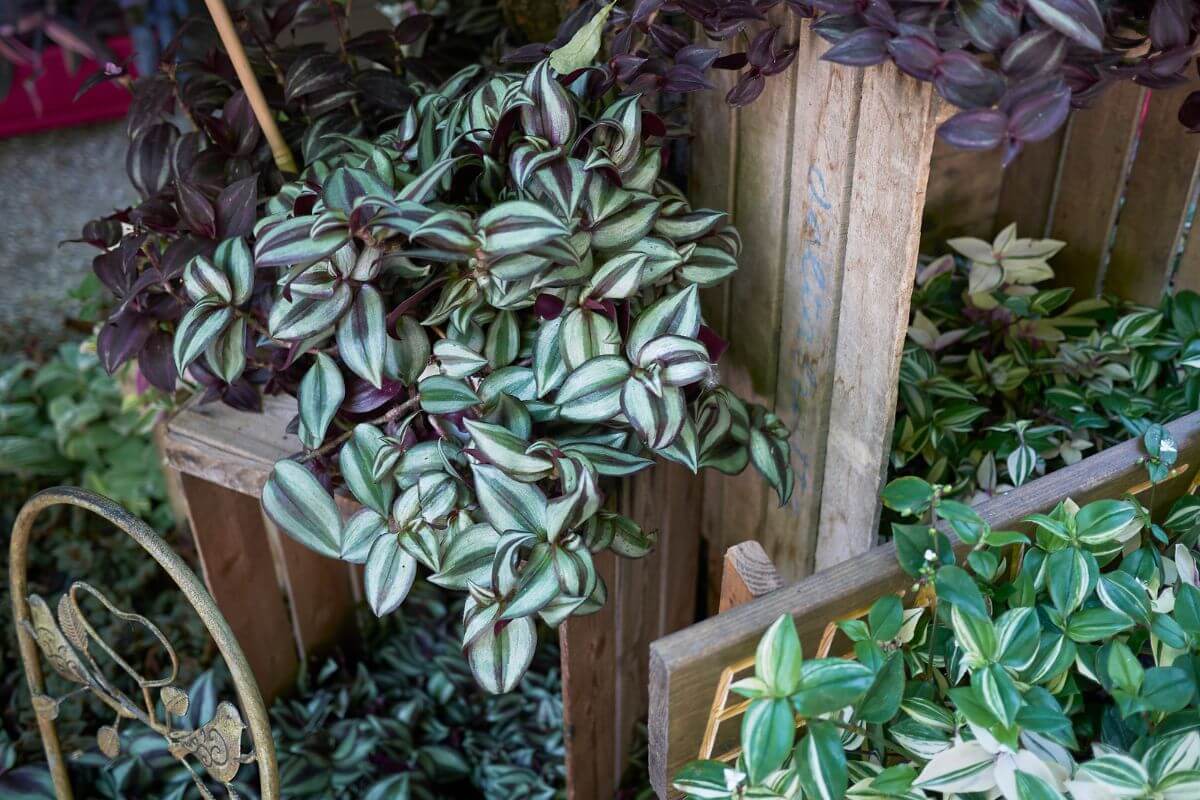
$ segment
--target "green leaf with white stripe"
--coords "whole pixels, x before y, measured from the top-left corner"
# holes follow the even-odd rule
[[[345,522],[339,545],[339,558],[350,563],[361,564],[366,562],[374,542],[382,536],[388,534],[388,522],[386,518],[370,508],[361,508]]]
[[[562,417],[573,422],[600,422],[609,420],[621,412],[621,391],[630,370],[628,362],[618,354],[594,358],[578,367],[567,376],[557,393],[554,400]]]
[[[205,351],[205,358],[209,366],[216,375],[227,383],[232,383],[240,377],[246,365],[246,344],[245,340],[246,322],[244,318],[237,317],[217,336]]]
[[[435,375],[423,379],[418,386],[421,408],[426,412],[432,414],[447,414],[462,411],[482,401],[477,394],[465,381],[441,375]]]
[[[481,512],[498,532],[520,531],[539,533],[545,530],[547,501],[546,496],[534,485],[515,480],[496,467],[477,463],[472,468],[475,479],[474,483]]]
[[[1037,453],[1031,446],[1022,443],[1009,454],[1006,460],[1009,476],[1014,486],[1019,486],[1025,483],[1033,474],[1037,461]]]
[[[1046,561],[1044,572],[1052,602],[1061,614],[1068,615],[1081,606],[1092,593],[1097,582],[1099,569],[1094,556],[1080,548],[1069,547],[1050,553]]]
[[[825,721],[812,720],[808,723],[806,734],[796,747],[794,762],[806,800],[840,800],[845,797],[849,780],[846,760],[840,733],[833,724]]]
[[[199,302],[187,311],[176,327],[173,343],[173,353],[177,369],[182,374],[218,337],[233,318],[233,310],[216,298],[207,298]]]
[[[514,361],[519,353],[521,344],[520,330],[516,315],[512,310],[501,310],[497,315],[488,328],[484,351],[487,361],[494,369],[506,366]]]
[[[468,663],[477,682],[487,691],[497,694],[511,692],[523,676],[532,660],[536,646],[536,626],[533,618],[525,617],[501,623],[487,625],[467,648]]]
[[[997,653],[997,638],[995,628],[991,619],[987,617],[980,617],[961,610],[959,606],[951,606],[951,622],[957,644],[967,653],[974,665],[982,665],[994,659]]]
[[[333,327],[353,301],[353,292],[346,283],[338,283],[330,296],[325,298],[296,295],[290,300],[281,296],[272,308],[268,321],[268,329],[271,336],[277,339],[288,341],[298,341],[310,338]]]
[[[359,502],[383,515],[388,515],[395,492],[395,481],[375,481],[372,476],[374,464],[379,452],[386,444],[383,433],[372,425],[363,423],[356,426],[351,436],[339,450],[339,466],[347,487]]]
[[[340,358],[350,370],[379,389],[382,385],[388,339],[386,329],[386,316],[383,300],[378,290],[368,284],[360,287],[348,311],[339,319],[336,330],[336,340]]]
[[[965,741],[943,751],[934,756],[926,765],[915,782],[916,787],[945,794],[987,791],[994,786],[994,756],[976,741]]]
[[[492,568],[501,535],[488,523],[478,523],[460,531],[448,534],[448,544],[441,560],[441,569],[427,578],[430,582],[447,589],[466,592],[470,583],[485,586],[490,584]]]
[[[208,298],[215,298],[226,304],[231,303],[233,296],[232,288],[228,277],[205,255],[197,255],[188,264],[184,272],[184,288],[189,298],[195,303]]]
[[[283,531],[302,544],[328,557],[336,558],[340,556],[341,528],[341,516],[333,499],[311,472],[296,462],[284,460],[276,463],[262,493],[262,504],[267,514]]]
[[[701,316],[698,291],[694,284],[682,290],[659,300],[647,308],[639,315],[630,332],[626,344],[626,352],[630,360],[638,364],[641,351],[651,340],[667,334],[697,339],[701,322]]]
[[[393,533],[376,539],[372,545],[365,563],[363,588],[369,605],[376,616],[382,616],[398,608],[407,596],[415,580],[417,569],[416,558],[401,548],[399,537]]]
[[[741,734],[743,757],[751,783],[759,783],[768,775],[780,767],[791,751],[795,737],[795,719],[787,698],[765,698],[752,700],[742,719]]]
[[[871,686],[874,680],[874,673],[869,667],[856,661],[834,658],[805,660],[801,666],[800,686],[791,696],[791,702],[797,713],[805,717],[814,717],[837,711],[858,701]]]
[[[329,255],[349,241],[349,229],[342,227],[327,231],[314,236],[310,235],[318,216],[303,216],[283,220],[258,232],[255,248],[254,262],[258,268],[275,267],[289,267],[299,264],[314,262]]]
[[[535,482],[547,476],[553,471],[554,465],[552,461],[536,453],[527,453],[530,444],[502,426],[475,420],[465,420],[464,425],[471,436],[474,448],[480,452],[488,462],[498,467],[511,477],[523,482]]]
[[[298,394],[299,424],[299,436],[306,449],[316,449],[324,441],[328,428],[345,398],[345,386],[343,377],[334,360],[324,353],[317,353],[314,362],[301,381]]]

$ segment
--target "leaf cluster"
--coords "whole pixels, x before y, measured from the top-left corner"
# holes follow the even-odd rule
[[[1011,225],[990,242],[969,238],[950,240],[954,253],[922,264],[912,300],[913,311],[901,367],[891,463],[893,475],[919,475],[931,482],[951,485],[950,494],[975,501],[1005,491],[1128,438],[1142,436],[1153,423],[1166,423],[1200,407],[1200,296],[1187,290],[1166,298],[1158,309],[1137,306],[1112,298],[1090,298],[1071,303],[1070,288],[1052,288],[1054,273],[1048,261],[1064,246],[1062,242],[1019,238]]]
[[[865,616],[837,623],[852,652],[845,658],[804,660],[792,618],[782,617],[766,632],[757,649],[755,676],[736,683],[733,690],[751,699],[740,731],[743,750],[736,763],[694,762],[677,775],[675,786],[694,798],[846,797],[851,798],[1002,797],[1006,800],[1185,798],[1200,793],[1200,732],[1194,723],[1200,702],[1200,578],[1195,559],[1199,503],[1192,495],[1182,497],[1160,521],[1132,498],[1100,500],[1080,507],[1067,498],[1049,513],[1030,516],[1033,535],[994,530],[970,507],[944,496],[944,487],[906,476],[885,487],[883,503],[910,521],[893,526],[900,566],[913,578],[916,603],[907,609],[896,595],[878,599]],[[946,531],[955,533],[967,555],[957,563]],[[1164,431],[1152,438],[1161,458]]]

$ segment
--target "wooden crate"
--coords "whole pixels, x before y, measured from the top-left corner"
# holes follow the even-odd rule
[[[358,597],[358,568],[318,555],[280,532],[262,513],[258,497],[275,461],[301,451],[299,439],[284,432],[296,409],[293,398],[265,398],[263,414],[240,412],[219,404],[191,405],[169,420],[160,441],[167,468],[182,484],[186,511],[193,529],[207,585],[243,647],[267,701],[292,685],[300,661],[347,634]],[[628,762],[638,723],[646,718],[650,642],[694,622],[700,539],[695,529],[679,526],[688,507],[699,505],[699,486],[682,467],[664,464],[620,486],[618,509],[661,534],[657,550],[642,560],[621,559],[607,553],[597,557],[597,568],[608,585],[608,603],[600,613],[572,619],[560,628],[569,795],[576,800],[612,799]],[[353,500],[338,498],[346,514],[354,510]]]
[[[859,612],[885,593],[904,591],[913,581],[898,566],[894,546],[889,543],[780,590],[765,552],[739,547],[726,563],[726,572],[741,576],[740,585],[725,582],[729,610],[655,642],[651,646],[650,778],[660,798],[679,796],[669,789],[670,779],[684,763],[697,758],[705,726],[722,671],[726,666],[752,655],[762,633],[784,612],[794,616],[805,653],[814,653],[827,623]],[[1148,505],[1151,497],[1140,441],[1129,441],[1027,484],[1023,490],[994,498],[976,508],[994,529],[1032,531],[1032,526],[1022,521],[1029,515],[1050,510],[1067,496],[1082,504],[1131,492]],[[1153,490],[1153,508],[1160,513],[1189,489],[1200,474],[1200,411],[1167,425],[1179,446],[1179,459],[1169,478]],[[966,549],[955,541],[960,557]],[[736,729],[724,734],[736,736]]]
[[[805,24],[790,18],[788,33],[801,43],[795,65],[769,81],[762,97],[749,107],[731,111],[718,90],[698,97],[691,192],[697,203],[730,210],[745,242],[739,271],[728,287],[705,293],[705,318],[732,343],[722,362],[722,379],[744,395],[772,409],[791,428],[796,490],[783,509],[755,475],[706,477],[699,525],[710,547],[710,586],[717,583],[720,555],[734,542],[757,539],[784,577],[791,581],[869,550],[877,544],[878,507],[861,499],[877,495],[885,480],[896,403],[898,378],[923,219],[927,241],[965,234],[988,237],[1013,220],[1025,236],[1053,236],[1070,242],[1054,263],[1063,284],[1077,287],[1077,297],[1107,291],[1138,302],[1156,304],[1173,276],[1178,288],[1200,288],[1200,236],[1185,236],[1189,206],[1196,195],[1200,137],[1190,136],[1174,117],[1187,89],[1153,92],[1129,83],[1114,85],[1091,109],[1077,112],[1058,135],[1028,148],[1003,172],[998,153],[966,153],[935,144],[935,125],[955,111],[939,101],[928,85],[902,75],[891,64],[860,70],[820,61],[827,47]]]

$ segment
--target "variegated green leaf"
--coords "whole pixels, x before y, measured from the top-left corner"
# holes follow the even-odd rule
[[[607,421],[620,412],[622,388],[630,370],[628,362],[620,355],[608,355],[591,359],[572,371],[563,382],[555,397],[555,402],[563,418],[577,422],[594,422]]]
[[[350,370],[378,388],[382,386],[388,343],[386,328],[386,315],[382,298],[373,286],[365,285],[359,288],[356,297],[348,310],[337,323],[336,338],[340,358]]]
[[[626,344],[626,352],[631,360],[638,364],[642,349],[652,340],[663,335],[674,335],[696,340],[699,333],[701,318],[697,287],[692,285],[672,295],[662,298],[644,310],[638,317],[629,334]]]
[[[290,267],[297,264],[311,263],[331,254],[349,240],[348,230],[344,228],[329,231],[315,236],[310,235],[317,216],[303,216],[283,220],[263,230],[258,231],[254,260],[257,268],[278,267]]]
[[[310,472],[298,463],[284,460],[276,463],[271,475],[263,489],[262,504],[269,517],[288,535],[317,552],[333,558],[339,557],[342,525],[340,514],[331,496]]]
[[[480,402],[480,398],[470,386],[462,380],[440,375],[435,375],[423,379],[418,386],[421,408],[429,414],[447,414],[462,411]]]
[[[523,676],[532,660],[536,646],[536,626],[533,619],[526,617],[486,626],[467,648],[468,662],[477,681],[487,691],[498,694],[512,691]]]
[[[217,376],[227,383],[232,383],[240,377],[246,364],[246,318],[237,317],[215,338],[205,351],[206,362]]]
[[[272,337],[282,340],[295,341],[307,339],[332,328],[340,319],[352,302],[354,292],[344,283],[339,283],[329,298],[315,298],[296,295],[291,300],[281,297],[272,309],[268,321],[268,329]]]
[[[399,537],[393,534],[378,537],[371,546],[365,564],[363,586],[369,605],[376,616],[382,616],[398,608],[407,596],[415,580],[417,569],[416,559],[400,547]]]
[[[395,484],[390,481],[377,482],[372,478],[374,464],[380,449],[385,446],[383,433],[372,425],[359,423],[339,452],[339,465],[347,487],[359,502],[384,516],[389,512],[395,492]]]
[[[200,301],[186,312],[178,324],[174,335],[173,352],[176,367],[182,374],[192,362],[201,355],[224,330],[233,317],[233,310],[221,301],[211,298]]]
[[[298,395],[299,419],[299,437],[306,448],[314,449],[320,446],[337,411],[345,398],[345,383],[334,359],[323,353],[317,353],[313,365],[306,373],[300,384]]]

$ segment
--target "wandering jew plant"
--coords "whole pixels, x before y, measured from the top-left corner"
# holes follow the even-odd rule
[[[752,461],[786,502],[792,482],[785,428],[771,412],[745,403],[718,383],[713,369],[723,344],[703,323],[697,292],[727,279],[735,270],[741,241],[722,211],[692,209],[681,192],[660,177],[662,124],[632,96],[600,101],[582,98],[543,60],[525,77],[467,68],[411,103],[395,127],[375,138],[328,136],[320,156],[269,200],[251,236],[234,236],[189,261],[182,274],[187,310],[173,332],[173,360],[180,372],[202,366],[224,385],[234,385],[257,363],[275,363],[281,387],[292,374],[300,408],[295,428],[306,452],[277,464],[262,494],[265,511],[291,536],[326,555],[365,565],[365,593],[374,612],[382,615],[401,605],[422,567],[437,586],[467,592],[464,647],[479,683],[494,692],[512,690],[534,655],[537,617],[552,625],[602,606],[607,591],[592,562],[600,550],[638,558],[654,546],[655,534],[605,507],[604,482],[649,468],[655,457],[736,474]],[[362,507],[344,523],[330,490],[343,486]],[[590,58],[591,42],[576,41],[569,58]]]
[[[944,487],[909,476],[890,483],[882,498],[889,507],[915,521],[894,526],[899,564],[914,581],[912,596],[937,599],[905,608],[898,596],[880,597],[864,617],[837,623],[853,650],[846,658],[804,659],[793,619],[781,616],[758,645],[755,675],[734,685],[734,691],[750,700],[741,729],[742,754],[735,763],[691,762],[675,778],[675,786],[692,798],[832,798],[916,800],[941,797],[1022,800],[1184,800],[1200,796],[1200,692],[1200,577],[1196,557],[1200,499],[1185,495],[1160,522],[1134,499],[1105,499],[1079,507],[1067,498],[1049,513],[1030,516],[1033,535],[993,530],[968,506],[944,497]],[[1148,438],[1161,455],[1174,449],[1161,427]],[[969,552],[959,564],[944,529],[953,531]]]
[[[1200,408],[1200,295],[1186,290],[1164,300],[1159,308],[1140,307],[1111,298],[1088,298],[1069,304],[1072,289],[1047,287],[1055,275],[1048,261],[1065,246],[1063,242],[1020,238],[1012,225],[990,242],[965,237],[948,242],[954,253],[923,263],[918,271],[907,343],[902,361],[891,465],[895,475],[916,474],[931,482],[950,485],[949,495],[974,500],[999,494],[1108,446],[1143,434],[1152,423],[1165,423]]]
[[[1156,90],[1179,86],[1189,80],[1200,23],[1200,11],[1193,0],[959,0],[944,2],[921,0],[690,0],[638,0],[614,5],[607,24],[608,58],[595,72],[594,84],[605,89],[613,84],[641,91],[685,92],[712,89],[709,69],[735,70],[739,78],[726,97],[734,107],[753,102],[764,89],[765,80],[788,69],[796,54],[795,37],[784,30],[785,13],[797,19],[814,18],[813,31],[832,44],[823,58],[846,66],[873,66],[889,60],[908,75],[932,83],[940,96],[962,110],[940,128],[941,137],[954,146],[971,149],[1003,148],[1006,163],[1027,143],[1047,138],[1062,126],[1071,107],[1085,105],[1114,81],[1129,80]],[[565,42],[607,4],[602,0],[589,0],[565,20],[552,44],[527,46],[513,54],[514,59],[534,58]],[[1200,94],[1196,92],[1181,109],[1181,122],[1200,129]],[[694,42],[684,31],[702,29],[708,43]]]

